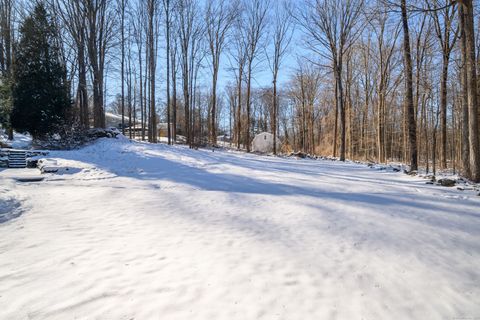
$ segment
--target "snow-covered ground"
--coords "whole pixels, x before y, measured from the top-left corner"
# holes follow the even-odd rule
[[[16,149],[28,149],[31,147],[32,143],[32,137],[28,134],[23,134],[15,132],[13,141],[8,140],[8,136],[6,132],[2,129],[0,129],[0,142],[2,142]]]
[[[15,210],[17,216],[0,221],[0,319],[6,319],[350,319],[480,319],[480,198],[475,193],[425,184],[425,180],[398,173],[376,170],[363,165],[326,161],[286,159],[219,151],[199,150],[110,139],[104,139],[81,150],[50,153],[50,157],[69,169],[47,176],[43,182],[19,183],[11,179],[23,171],[0,170],[0,210]]]

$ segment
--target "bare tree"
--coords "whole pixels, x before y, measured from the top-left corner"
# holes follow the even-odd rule
[[[480,181],[480,152],[478,115],[478,98],[477,85],[476,62],[475,45],[474,22],[474,9],[472,0],[463,0],[459,2],[460,8],[459,12],[463,30],[461,36],[464,38],[465,44],[462,48],[464,50],[462,54],[465,58],[465,65],[463,69],[466,74],[466,85],[468,109],[469,146],[470,170],[470,178],[476,182]]]
[[[441,139],[440,146],[441,147],[440,154],[440,165],[442,169],[447,168],[447,86],[450,58],[453,49],[457,38],[458,29],[454,24],[454,17],[456,14],[456,6],[448,6],[449,0],[433,0],[431,4],[427,1],[433,20],[437,37],[438,38],[442,53],[442,69],[440,95],[441,95],[440,102],[441,103],[440,112]]]
[[[290,83],[290,94],[298,121],[297,120],[298,130],[298,138],[300,147],[303,152],[307,152],[313,154],[315,151],[315,122],[316,118],[315,107],[316,102],[319,95],[320,83],[322,75],[318,67],[318,66],[305,64],[303,60],[298,60],[299,65]]]
[[[193,141],[192,122],[193,116],[191,112],[193,108],[193,91],[196,59],[198,52],[199,44],[203,31],[198,20],[198,5],[195,0],[179,0],[177,7],[177,16],[179,28],[179,42],[181,58],[180,63],[182,71],[182,75],[185,117],[184,122],[184,130],[187,140],[187,144],[192,145]]]
[[[272,84],[273,82],[273,111],[272,120],[273,142],[273,153],[277,155],[277,135],[278,131],[277,127],[278,119],[278,106],[277,83],[279,70],[283,59],[292,38],[292,21],[290,11],[291,8],[287,7],[286,2],[277,2],[275,8],[274,30],[273,33],[273,46],[274,48],[272,57],[267,56],[273,77]]]
[[[127,6],[126,0],[119,0],[119,5],[118,7],[121,21],[120,28],[121,40],[120,38],[121,48],[121,105],[122,127],[122,133],[125,134],[125,16],[126,4]],[[131,133],[131,127],[130,130]]]
[[[172,11],[171,0],[163,0],[163,5],[165,16],[165,23],[166,45],[166,80],[167,106],[166,104],[167,112],[167,133],[168,145],[172,144],[171,120],[171,110],[170,87],[170,66],[171,54],[170,50],[171,28],[171,19]]]
[[[400,31],[400,24],[391,26],[389,14],[385,8],[381,9],[370,19],[370,23],[374,26],[375,42],[379,52],[373,53],[371,59],[377,61],[377,76],[376,80],[377,108],[377,160],[383,164],[386,160],[386,135],[387,93],[392,76],[392,72],[394,60],[393,60],[396,48],[396,44]]]
[[[410,39],[406,0],[401,0],[401,12],[403,31],[403,45],[405,77],[405,101],[407,114],[408,132],[408,137],[410,152],[410,170],[414,171],[418,169],[417,134],[416,131],[416,126],[415,111],[413,97],[412,60],[411,56]]]
[[[176,143],[177,137],[177,80],[177,54],[178,50],[177,37],[173,37],[173,46],[170,47],[171,66],[171,70],[172,90],[172,95],[173,99],[172,104],[172,135],[173,143]]]
[[[248,0],[244,11],[246,11],[244,36],[246,37],[246,74],[247,78],[246,109],[247,114],[246,125],[246,148],[247,152],[250,152],[251,112],[251,87],[254,65],[261,49],[261,41],[263,36],[265,36],[265,30],[267,26],[267,13],[269,6],[269,0]]]
[[[150,105],[149,108],[150,117],[148,134],[149,142],[156,143],[158,139],[157,130],[156,104],[155,87],[155,81],[157,57],[159,18],[158,0],[148,0],[147,3],[147,40],[149,80]]]
[[[460,5],[459,12],[459,21],[461,57],[460,73],[461,93],[461,116],[463,124],[461,131],[461,141],[462,147],[461,151],[462,165],[462,173],[467,177],[471,177],[470,166],[470,156],[469,127],[469,110],[468,99],[467,76],[467,52],[466,45],[464,8]]]
[[[139,68],[139,94],[141,130],[141,138],[143,142],[145,139],[146,128],[145,127],[146,114],[145,110],[146,108],[145,104],[146,100],[145,94],[143,70],[143,56],[144,40],[145,20],[145,11],[144,6],[138,3],[135,9],[132,13],[135,17],[132,17],[133,27],[133,34],[135,42],[137,49],[137,53]]]
[[[227,33],[232,25],[237,12],[235,7],[229,6],[229,2],[222,0],[208,0],[205,15],[207,42],[208,40],[208,50],[211,60],[210,62],[212,70],[212,90],[210,106],[211,104],[211,112],[210,118],[211,122],[210,127],[210,143],[216,146],[217,126],[216,120],[217,116],[216,108],[217,100],[217,88],[218,76],[220,65],[220,59],[227,40]]]
[[[309,48],[319,55],[328,59],[331,63],[335,79],[336,87],[336,103],[340,112],[341,131],[340,160],[345,162],[346,138],[346,116],[344,98],[344,92],[342,76],[343,68],[344,56],[357,38],[361,30],[359,18],[364,4],[363,0],[347,0],[343,1],[331,0],[308,0],[300,14],[296,18],[299,23],[309,37]]]
[[[127,62],[127,78],[126,76],[127,91],[128,119],[129,137],[130,139],[134,138],[135,122],[132,122],[132,116],[134,119],[134,96],[132,99],[132,94],[134,83],[133,84],[132,73],[133,73],[132,68],[132,50],[131,52],[132,42],[128,40],[126,50],[127,48],[127,56],[126,54]],[[128,25],[128,31],[127,35],[130,39],[131,31],[131,25]],[[124,109],[124,98],[122,98],[123,107]]]
[[[104,84],[105,74],[106,56],[112,44],[112,40],[114,36],[114,12],[110,0],[82,0],[82,4],[86,20],[86,37],[87,49],[92,77],[93,97],[93,105],[94,127],[101,128],[105,128],[104,93]]]
[[[231,56],[234,62],[232,69],[234,70],[236,85],[237,93],[235,102],[237,109],[234,113],[234,124],[235,137],[237,145],[237,149],[240,149],[241,145],[241,137],[242,127],[241,123],[242,103],[242,97],[243,93],[242,86],[243,82],[245,65],[247,57],[246,52],[246,42],[243,30],[242,21],[241,16],[238,16],[236,20],[234,25],[235,27],[233,35],[233,44],[231,52]]]

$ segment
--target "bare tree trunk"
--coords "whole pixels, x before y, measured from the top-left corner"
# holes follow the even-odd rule
[[[142,138],[143,142],[144,141],[146,137],[149,141],[150,134],[149,123],[150,123],[149,116],[147,111],[148,107],[149,88],[148,83],[149,74],[148,59],[148,47],[146,42],[145,54],[145,58],[144,73],[145,73],[143,81],[143,87],[144,91],[143,96],[144,101],[143,103],[144,125],[143,123],[144,131]]]
[[[251,85],[252,69],[252,65],[253,61],[249,61],[247,68],[247,83],[246,104],[246,110],[247,116],[246,120],[245,137],[246,151],[250,153],[251,146],[250,139],[251,113]]]
[[[216,146],[217,142],[217,133],[216,128],[217,130],[216,116],[217,108],[216,110],[217,100],[217,87],[218,69],[213,72],[212,81],[212,87],[211,108],[211,113],[210,117],[211,123],[210,125],[211,129],[211,142],[212,146]]]
[[[155,81],[156,59],[156,22],[155,20],[157,12],[157,5],[156,0],[148,0],[147,6],[148,10],[148,34],[149,56],[149,69],[150,91],[150,111],[149,132],[150,142],[157,143],[157,121],[156,117],[155,94]]]
[[[275,14],[274,39],[274,51],[272,59],[270,59],[270,66],[273,76],[273,110],[272,120],[273,142],[273,153],[277,155],[278,111],[277,80],[279,71],[283,57],[289,45],[292,36],[291,31],[291,15],[288,7],[281,7],[278,3],[275,9]]]
[[[416,134],[416,128],[415,111],[413,97],[412,63],[411,55],[409,31],[406,2],[405,0],[401,0],[402,23],[403,27],[404,43],[404,51],[403,49],[404,56],[405,78],[405,87],[406,93],[405,100],[407,112],[408,128],[408,139],[410,151],[410,170],[415,172],[418,168],[418,160]]]
[[[338,87],[336,83],[335,84],[335,110],[334,129],[333,148],[333,157],[336,157],[337,155],[337,143],[338,123],[338,118],[339,100]]]
[[[198,9],[196,2],[190,1],[182,0],[177,2],[179,29],[179,37],[181,52],[181,62],[184,103],[185,114],[184,123],[185,128],[184,129],[188,145],[193,148],[193,143],[192,139],[193,133],[192,123],[194,107],[192,103],[194,90],[193,90],[195,70],[194,71],[198,56],[198,41],[201,39],[203,30],[199,26],[197,17]]]
[[[300,134],[301,142],[301,148],[302,152],[306,153],[306,104],[305,99],[306,101],[305,94],[305,86],[304,75],[302,71],[301,78],[301,88],[300,86],[301,92],[301,104],[302,108],[301,110],[302,114],[301,123],[301,136]]]
[[[341,133],[340,137],[341,141],[340,146],[340,161],[345,161],[346,147],[346,117],[345,106],[343,86],[342,75],[341,77],[342,71],[342,64],[341,60],[344,58],[338,56],[338,61],[335,65],[334,70],[338,90],[337,90],[339,106],[340,115]]]
[[[277,117],[278,119],[277,110],[277,72],[274,72],[273,89],[273,117],[272,121],[273,141],[273,154],[276,155],[277,153]]]
[[[107,0],[84,0],[85,4],[84,8],[87,21],[87,48],[92,75],[94,128],[105,128],[104,94],[104,80],[106,55],[111,43],[113,36],[113,14],[110,9]]]
[[[129,41],[128,46],[128,61],[127,66],[128,70],[127,85],[128,97],[127,95],[128,107],[128,120],[129,134],[129,138],[132,139],[133,138],[132,133],[132,92],[133,88],[132,77],[132,68],[131,61],[132,57],[131,50],[131,44]],[[129,35],[130,33],[130,27],[129,29]]]
[[[136,72],[134,72],[134,76],[133,93],[133,139],[135,140],[137,137],[137,127],[136,129],[137,119],[137,76]]]
[[[242,91],[243,71],[243,63],[240,63],[239,67],[238,84],[238,93],[237,124],[237,149],[240,149],[241,145],[241,118],[242,98]]]
[[[125,87],[125,31],[125,9],[126,5],[125,0],[121,0],[120,3],[121,27],[120,25],[121,31],[121,108],[122,130],[122,134],[126,135],[125,134],[125,91],[124,93]]]
[[[217,116],[217,88],[218,74],[220,66],[220,60],[223,49],[225,45],[227,33],[233,22],[236,12],[226,6],[223,0],[208,0],[205,20],[206,22],[206,33],[208,41],[209,53],[211,57],[212,75],[212,93],[211,98],[210,129],[210,142],[214,147],[217,142],[216,136],[217,136],[216,130],[217,128],[216,120]]]
[[[144,10],[144,6],[137,5],[136,14],[137,16],[133,23],[135,39],[138,54],[139,76],[139,101],[141,128],[141,140],[144,141],[145,139],[145,111],[144,113],[145,105],[145,90],[144,86],[143,65],[143,52],[144,38],[143,38],[145,27]]]
[[[378,129],[377,138],[377,142],[378,158],[377,158],[380,163],[385,163],[385,147],[384,149],[385,143],[385,91],[383,87],[383,83],[380,83],[379,96],[378,100],[377,121],[377,131]]]
[[[145,126],[144,101],[144,95],[143,80],[143,76],[142,55],[142,48],[140,43],[138,49],[139,50],[138,54],[139,64],[139,98],[140,102],[141,118],[141,140],[144,141],[145,139]]]
[[[475,44],[473,11],[474,11],[472,0],[463,0],[460,5],[463,7],[463,24],[464,30],[463,34],[465,38],[466,74],[466,81],[468,106],[469,128],[469,139],[470,173],[470,177],[473,181],[478,182],[480,181],[480,149],[478,123],[478,101],[477,84],[476,65]]]
[[[177,48],[175,44],[174,48],[171,53],[171,58],[172,68],[171,72],[172,82],[172,94],[173,98],[172,105],[172,138],[174,144],[176,143],[177,125],[177,71],[176,56]]]
[[[443,61],[441,81],[440,94],[440,124],[441,128],[440,155],[440,167],[444,170],[447,166],[447,88],[448,74],[449,56],[446,56],[444,52],[442,61]]]
[[[172,144],[171,119],[171,110],[170,87],[170,27],[171,29],[170,22],[170,0],[163,0],[164,9],[165,13],[166,31],[166,79],[167,101],[167,106],[166,104],[167,112],[167,134],[168,144],[170,145]]]
[[[81,41],[78,47],[78,66],[79,68],[78,73],[79,79],[77,92],[78,102],[80,114],[80,126],[84,129],[88,129],[90,125],[89,120],[88,96],[87,87],[87,80],[86,75],[87,71],[86,68],[86,64],[84,38],[83,32],[82,30]]]
[[[247,68],[247,85],[246,106],[247,118],[245,131],[246,135],[245,140],[247,152],[250,152],[251,146],[250,136],[251,130],[251,90],[252,74],[254,66],[254,63],[258,55],[261,44],[260,42],[263,36],[264,30],[266,27],[266,16],[270,2],[266,0],[250,0],[246,11],[247,13],[245,29],[246,42]]]

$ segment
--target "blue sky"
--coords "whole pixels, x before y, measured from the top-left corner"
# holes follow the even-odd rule
[[[280,87],[286,83],[297,66],[297,57],[310,53],[304,49],[301,44],[302,32],[297,25],[293,25],[293,34],[289,49],[284,57],[280,71],[278,82]],[[266,51],[269,55],[272,51],[268,36],[264,38],[267,45],[266,49],[261,49],[253,77],[252,87],[263,87],[271,85],[272,81],[272,74],[265,57]],[[166,65],[163,29],[159,38],[160,44],[158,56],[156,84],[157,96],[158,99],[165,100],[166,83],[165,79]],[[227,47],[223,53],[221,59],[221,69],[219,74],[218,89],[222,93],[226,85],[234,82],[234,76],[230,68],[231,67]],[[112,101],[116,95],[120,93],[120,77],[118,71],[109,71],[107,82],[107,105]],[[211,72],[208,64],[208,60],[204,60],[205,66],[198,82],[204,85],[204,91],[211,87]]]

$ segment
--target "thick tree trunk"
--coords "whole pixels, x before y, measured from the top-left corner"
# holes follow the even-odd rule
[[[89,120],[88,98],[87,85],[86,71],[85,58],[85,49],[83,45],[78,45],[78,69],[79,67],[78,73],[79,79],[77,93],[77,102],[79,107],[80,117],[80,126],[84,129],[88,129],[90,125]]]
[[[94,127],[97,128],[105,128],[105,121],[103,93],[104,88],[103,75],[103,69],[101,56],[103,54],[98,47],[97,38],[97,32],[96,25],[97,21],[92,17],[89,22],[90,26],[89,33],[88,50],[93,77],[93,105]]]
[[[105,116],[103,104],[103,78],[98,70],[94,70],[93,83],[93,94],[94,116],[94,128],[105,128]]]
[[[122,134],[125,135],[125,33],[125,29],[124,31],[125,25],[125,0],[122,0],[120,5],[121,7],[121,27],[120,25],[121,31],[121,112],[122,130]],[[131,128],[128,129],[131,131]]]
[[[344,98],[343,85],[341,77],[342,70],[341,57],[338,58],[339,62],[335,66],[335,72],[336,80],[338,91],[337,91],[340,116],[341,131],[340,140],[341,138],[340,145],[340,161],[345,161],[346,151],[346,120],[345,103]]]
[[[187,75],[184,74],[183,79],[183,84],[184,106],[184,133],[186,136],[187,141],[186,141],[188,145],[191,145],[190,136],[190,98],[189,91],[188,74],[188,70],[186,73]]]
[[[470,167],[470,153],[469,130],[469,115],[468,100],[467,77],[467,71],[466,67],[467,61],[466,52],[465,21],[464,8],[460,4],[459,9],[459,18],[460,36],[461,58],[460,78],[461,86],[461,115],[462,123],[461,136],[462,146],[461,150],[462,172],[464,176],[469,177],[471,176]]]
[[[247,93],[246,100],[247,106],[246,104],[247,110],[246,109],[247,114],[247,118],[246,121],[247,121],[245,130],[246,134],[245,137],[246,151],[249,152],[251,148],[250,143],[250,133],[251,127],[250,129],[251,121],[251,85],[252,69],[252,65],[253,61],[249,61],[248,67],[247,82]]]
[[[336,80],[335,81],[335,109],[334,124],[334,128],[333,147],[333,157],[336,157],[337,155],[337,142],[338,122],[338,111],[339,107],[338,90],[338,86]]]
[[[174,52],[173,51],[171,57],[172,69],[171,73],[172,81],[172,99],[173,97],[172,106],[172,138],[174,144],[176,143],[177,125],[177,92],[176,71],[176,57]]]
[[[211,125],[210,123],[211,129],[211,143],[213,147],[217,144],[216,135],[217,137],[216,128],[216,116],[217,88],[218,70],[218,66],[219,62],[217,60],[214,64],[213,68],[212,83],[212,98],[211,102],[212,106],[211,113],[210,118],[211,116]]]
[[[440,161],[440,167],[444,170],[447,166],[447,90],[448,72],[449,56],[444,53],[443,58],[443,62],[441,82],[440,95],[440,114],[441,136],[440,148],[441,146],[440,154],[441,152]]]
[[[145,124],[144,103],[144,99],[143,76],[142,55],[141,44],[139,44],[139,51],[138,55],[139,63],[139,93],[140,107],[141,115],[140,113],[141,127],[141,138],[143,142],[145,139]]]
[[[473,181],[478,182],[480,181],[480,149],[478,123],[478,100],[477,85],[476,64],[475,45],[473,7],[472,0],[463,0],[462,4],[464,17],[464,34],[465,38],[467,83],[469,124],[470,166],[470,177]]]
[[[242,98],[242,94],[243,66],[241,65],[239,66],[238,87],[238,94],[237,123],[237,149],[240,149],[241,145],[241,118]]]
[[[377,138],[377,160],[381,163],[385,163],[385,105],[385,91],[382,83],[381,82],[379,90],[378,106],[377,115],[377,131],[378,129]],[[382,80],[379,80],[382,82],[383,78]]]
[[[172,143],[171,117],[171,109],[170,86],[170,26],[170,0],[166,0],[164,3],[166,21],[166,74],[167,106],[166,104],[167,112],[167,134],[168,144],[171,145]]]
[[[302,74],[301,83],[301,96],[302,116],[302,120],[300,130],[301,128],[301,136],[300,134],[301,148],[302,152],[306,153],[306,110],[305,85],[304,80]]]
[[[144,71],[145,75],[143,81],[143,87],[144,91],[143,96],[143,121],[144,119],[143,128],[143,132],[142,141],[143,141],[150,136],[149,125],[148,126],[149,121],[149,117],[147,111],[147,104],[149,95],[148,90],[148,77],[149,71],[148,64],[147,59],[148,61],[148,51],[146,47],[145,49],[145,62]]]
[[[405,101],[407,114],[408,132],[408,141],[410,152],[410,170],[415,172],[418,168],[417,139],[416,127],[415,110],[413,98],[412,61],[411,56],[410,41],[408,21],[406,2],[405,0],[401,0],[402,23],[403,27],[404,43],[404,51],[403,49],[404,57],[405,79]]]
[[[157,121],[156,117],[155,94],[155,74],[156,66],[155,33],[154,23],[155,13],[155,0],[150,0],[149,7],[149,66],[150,92],[150,123],[149,125],[151,133],[149,135],[151,138],[150,142],[157,143]]]
[[[273,154],[276,155],[277,153],[277,75],[275,71],[274,75],[273,86],[273,117],[272,121],[273,141]]]

